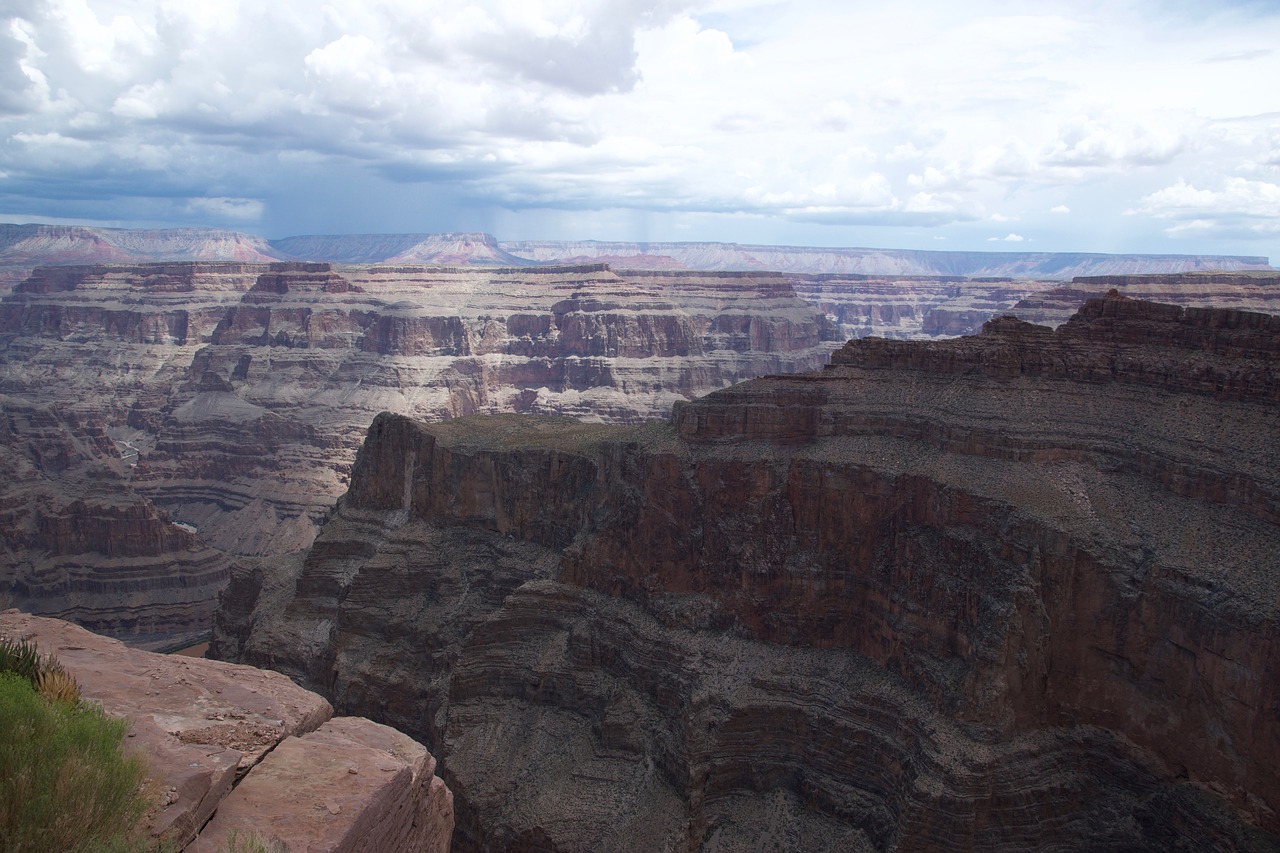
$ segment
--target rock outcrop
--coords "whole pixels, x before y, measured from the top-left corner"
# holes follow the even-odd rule
[[[1186,273],[1175,275],[1118,275],[1077,277],[1068,284],[1046,289],[1021,297],[1016,303],[1004,306],[1006,311],[1028,322],[1055,327],[1067,321],[1088,299],[1102,296],[1112,289],[1130,298],[1193,307],[1212,307],[1280,314],[1280,273],[1263,270],[1248,271]]]
[[[793,277],[797,295],[813,304],[838,326],[846,339],[872,336],[903,339],[958,336],[977,333],[984,323],[1030,295],[1056,286],[1057,282],[1045,280],[970,279],[954,276],[885,276],[832,274]]]
[[[243,840],[253,832],[292,851],[447,853],[453,826],[452,794],[434,773],[435,761],[421,745],[394,729],[361,718],[333,717],[330,703],[276,673],[217,661],[154,654],[133,649],[66,622],[8,610],[0,612],[0,636],[34,642],[42,654],[54,654],[79,685],[84,698],[99,703],[108,714],[129,719],[127,748],[145,759],[157,803],[147,818],[152,835],[195,853],[223,851],[233,830]]]
[[[992,321],[978,337],[939,342],[851,341],[823,372],[758,379],[677,406],[672,424],[620,427],[504,415],[429,425],[386,413],[375,421],[353,469],[351,486],[307,554],[235,571],[219,610],[213,653],[278,669],[321,691],[343,712],[367,714],[419,737],[442,758],[442,774],[458,798],[457,850],[1280,850],[1280,461],[1276,318],[1236,311],[1191,310],[1113,298],[1093,301],[1057,332],[1010,319]]]
[[[224,554],[255,556],[304,548],[346,484],[350,464],[371,420],[382,409],[433,419],[483,412],[547,412],[625,423],[666,416],[673,402],[761,374],[817,368],[838,343],[835,327],[796,295],[784,277],[755,274],[615,274],[603,265],[479,271],[418,266],[346,267],[297,262],[264,265],[187,263],[40,268],[0,301],[0,398],[20,475],[1,486],[0,590],[27,609],[79,619],[133,641],[148,633],[183,635],[195,624],[204,625],[229,566]],[[152,614],[184,597],[185,613]],[[129,612],[158,630],[129,626]],[[77,463],[35,458],[72,454]]]

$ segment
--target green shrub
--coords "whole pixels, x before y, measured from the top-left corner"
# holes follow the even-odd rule
[[[45,656],[40,655],[35,644],[29,641],[0,637],[0,672],[11,672],[27,679],[39,693],[47,698],[71,704],[77,703],[81,697],[79,686],[75,680],[52,654]]]
[[[97,705],[49,700],[37,694],[29,678],[13,672],[0,672],[0,853],[104,851],[139,851],[151,848],[140,828],[148,804],[140,786],[145,772],[140,760],[124,756],[120,746],[127,726],[124,720],[109,718]]]
[[[0,672],[12,672],[25,678],[34,685],[41,669],[42,659],[34,643],[22,640],[15,640],[8,637],[0,636]]]

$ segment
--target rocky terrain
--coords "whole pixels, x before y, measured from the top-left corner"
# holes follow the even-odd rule
[[[1089,298],[1101,296],[1113,289],[1132,298],[1196,307],[1220,307],[1275,314],[1280,314],[1280,273],[1263,270],[1142,276],[1122,275],[1078,277],[1065,285],[1053,286],[1022,297],[1012,306],[1005,306],[1011,313],[1028,322],[1055,327],[1065,322]]]
[[[166,513],[131,487],[130,474],[138,455],[125,443],[112,442],[100,420],[42,400],[43,393],[28,399],[0,394],[0,467],[7,475],[0,499],[0,601],[68,619],[146,649],[188,645],[207,633],[217,593],[228,580],[231,562],[227,555],[205,544],[189,529],[174,524]]]
[[[978,337],[932,342],[852,340],[819,372],[757,379],[676,406],[673,422],[629,427],[510,415],[426,424],[388,413],[375,420],[353,469],[350,488],[307,553],[236,569],[219,611],[213,653],[287,672],[327,696],[341,712],[366,714],[421,738],[438,756],[459,810],[455,849],[532,851],[719,850],[1280,850],[1280,405],[1280,320],[1267,315],[1151,304],[1117,297],[1093,300],[1055,331],[1009,318],[990,322]]]
[[[386,853],[392,851],[447,853],[453,826],[452,794],[435,772],[436,761],[420,744],[396,730],[359,717],[332,717],[332,708],[322,697],[300,688],[277,673],[208,660],[141,652],[61,620],[33,616],[13,609],[0,612],[0,637],[34,642],[41,654],[53,654],[77,682],[84,698],[101,705],[108,714],[129,720],[126,748],[144,758],[155,803],[147,818],[151,835],[192,853],[224,852],[233,831],[244,841],[251,832],[299,853]]]
[[[616,269],[732,271],[768,271],[807,275],[817,274],[1065,280],[1076,276],[1116,274],[1168,274],[1199,270],[1270,269],[1266,257],[1012,252],[975,252],[806,247],[725,243],[641,243],[561,240],[501,241],[485,233],[306,235],[270,240],[244,233],[202,228],[136,230],[75,226],[0,224],[0,287],[23,279],[34,266],[75,263],[135,263],[149,261],[234,261],[238,262],[307,261],[347,264],[435,264],[440,265],[527,266],[541,263],[564,264],[609,263]]]
[[[183,638],[195,625],[206,629],[216,591],[227,578],[229,555],[254,556],[304,548],[346,485],[351,462],[374,415],[386,409],[432,420],[482,412],[542,412],[629,423],[666,416],[674,402],[765,373],[811,369],[825,363],[840,333],[780,276],[724,273],[617,274],[602,265],[482,271],[409,265],[333,267],[327,264],[173,263],[169,264],[42,267],[0,300],[0,458],[11,460],[15,474],[0,491],[0,596],[35,612],[58,614],[139,643]]]
[[[1199,270],[1269,269],[1267,257],[1060,253],[935,251],[862,248],[830,248],[722,243],[641,243],[549,240],[545,241],[504,241],[499,244],[506,252],[532,260],[559,263],[608,262],[620,267],[643,269],[676,267],[707,270],[769,270],[789,273],[894,276],[957,276],[969,278],[994,277],[1025,279],[1068,279],[1080,275],[1172,273]]]
[[[1020,300],[1058,286],[1074,276],[1127,276],[1156,274],[1176,277],[1190,271],[1270,271],[1266,257],[1058,253],[966,252],[744,245],[728,243],[614,243],[594,241],[500,241],[486,233],[469,233],[294,236],[270,241],[251,235],[213,229],[127,230],[76,226],[0,225],[0,295],[25,280],[35,266],[156,261],[304,261],[354,265],[367,264],[502,267],[609,264],[614,270],[768,271],[785,276],[800,296],[826,313],[848,338],[874,335],[899,338],[950,336],[975,333],[986,320],[1008,310]],[[1249,293],[1240,298],[1241,278],[1227,275],[1216,285],[1228,306],[1267,310]],[[1212,304],[1195,300],[1208,292],[1202,277],[1187,302],[1176,286],[1133,294],[1183,304]],[[1085,296],[1049,297],[1058,323],[1077,308]],[[1089,295],[1105,293],[1090,285]]]

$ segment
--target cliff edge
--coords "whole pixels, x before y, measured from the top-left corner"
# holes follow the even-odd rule
[[[28,615],[13,609],[0,612],[0,635],[34,642],[42,654],[54,654],[80,685],[82,696],[130,722],[125,748],[143,755],[160,797],[149,817],[151,833],[193,853],[225,851],[230,834],[258,833],[292,851],[447,853],[453,826],[452,794],[435,774],[436,761],[421,745],[394,729],[357,717],[333,717],[330,703],[275,673],[229,663],[139,651],[61,620]]]
[[[973,338],[936,342],[850,341],[821,372],[756,379],[676,406],[672,423],[625,428],[509,415],[427,425],[387,413],[376,418],[352,470],[352,484],[307,554],[234,571],[215,626],[215,654],[286,671],[328,696],[342,712],[367,714],[418,736],[436,752],[459,809],[455,849],[556,850],[1280,850],[1280,426],[1277,318],[1244,312],[1191,309],[1113,298],[1093,300],[1058,331],[999,318]]]

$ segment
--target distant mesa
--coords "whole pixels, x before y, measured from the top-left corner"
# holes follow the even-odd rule
[[[218,260],[252,262],[291,260],[325,261],[340,264],[434,264],[446,266],[504,266],[604,262],[623,269],[753,270],[803,274],[839,274],[984,277],[1063,280],[1079,276],[1179,273],[1192,271],[1270,269],[1267,257],[1202,255],[931,251],[870,248],[831,248],[704,242],[627,242],[555,240],[502,241],[481,232],[294,236],[269,241],[257,236],[219,229],[193,228],[145,230],[43,225],[0,225],[0,268],[56,264],[188,260]]]

